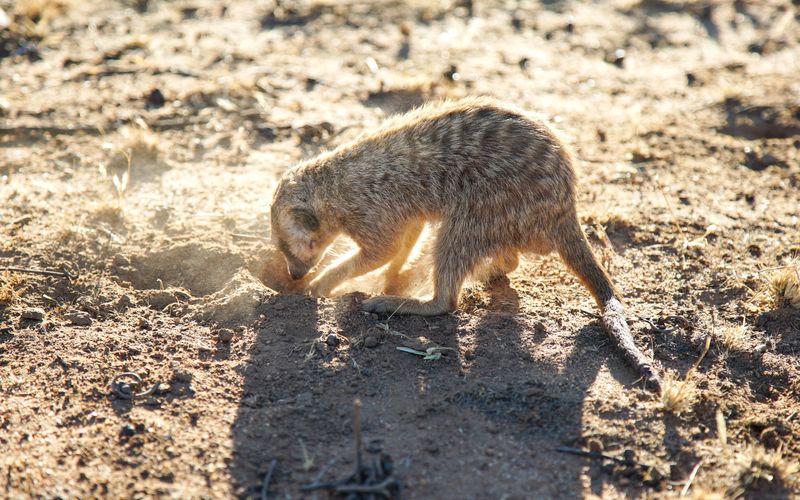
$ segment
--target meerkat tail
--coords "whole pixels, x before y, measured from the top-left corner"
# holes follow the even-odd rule
[[[597,261],[579,225],[575,222],[575,227],[569,232],[569,236],[560,242],[558,250],[562,258],[594,296],[602,312],[602,322],[609,337],[626,360],[645,380],[648,385],[660,393],[661,387],[661,380],[650,359],[643,354],[635,344],[626,320],[624,310],[619,294],[606,273]]]

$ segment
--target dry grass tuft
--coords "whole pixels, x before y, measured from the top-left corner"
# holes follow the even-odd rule
[[[146,177],[164,170],[167,166],[162,157],[162,149],[157,135],[143,125],[139,127],[125,127],[120,132],[120,140],[118,145],[104,144],[104,149],[114,151],[107,165],[102,162],[98,167],[101,176],[110,176],[112,181],[117,202],[117,210],[121,209],[126,192],[134,180]],[[107,217],[112,213],[105,213],[106,218],[110,218],[110,222],[120,222],[119,217]]]
[[[684,380],[680,380],[674,372],[666,372],[662,385],[661,402],[662,407],[665,411],[676,414],[680,414],[690,410],[698,396],[698,389],[693,377],[698,367],[710,349],[712,336],[706,336],[701,354],[686,373]],[[716,332],[715,327],[712,335]]]
[[[680,414],[690,410],[696,399],[698,392],[695,382],[690,377],[682,381],[675,373],[670,371],[665,373],[662,386],[661,401],[662,408],[669,413]]]
[[[0,304],[9,304],[16,300],[20,297],[20,292],[18,289],[23,281],[21,276],[17,274],[6,271],[0,274]]]
[[[773,272],[769,277],[769,290],[771,302],[771,306],[775,309],[780,309],[786,307],[800,309],[800,262],[795,261],[786,266]]]
[[[724,327],[717,331],[715,337],[716,342],[724,352],[735,352],[746,351],[751,343],[751,339],[747,325],[743,322],[741,326],[737,327]]]
[[[760,446],[753,446],[740,455],[740,467],[739,476],[744,487],[749,489],[761,487],[768,484],[787,483],[793,480],[795,475],[800,471],[800,466],[784,456],[781,449],[774,451],[768,451]]]
[[[121,130],[121,144],[114,148],[114,153],[108,164],[108,173],[112,175],[116,174],[121,176],[123,172],[127,172],[131,175],[163,167],[162,154],[158,136],[148,129],[128,127]]]

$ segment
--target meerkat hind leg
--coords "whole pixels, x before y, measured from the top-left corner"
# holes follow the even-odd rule
[[[518,252],[515,250],[507,250],[496,255],[491,261],[487,269],[478,275],[480,281],[487,284],[502,279],[518,268],[519,262]]]

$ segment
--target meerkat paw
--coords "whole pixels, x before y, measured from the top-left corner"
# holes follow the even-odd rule
[[[381,314],[390,313],[388,314],[403,313],[400,310],[404,304],[410,301],[414,301],[415,300],[398,296],[384,295],[382,296],[378,296],[364,301],[361,306],[363,310],[373,313]]]
[[[404,297],[384,295],[365,300],[361,306],[363,310],[374,313],[383,314],[400,314],[405,315],[414,314],[428,316],[440,315],[448,313],[451,309],[444,307],[436,301],[421,301],[416,299]]]
[[[310,294],[315,297],[324,297],[329,296],[332,291],[335,287],[331,285],[328,281],[321,277],[316,279],[312,280],[307,289]]]

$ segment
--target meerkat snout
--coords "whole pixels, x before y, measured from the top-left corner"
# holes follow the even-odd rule
[[[301,186],[295,182],[281,184],[276,192],[271,211],[271,228],[273,241],[284,256],[289,274],[293,280],[298,280],[304,277],[319,261],[335,235],[330,234],[321,223],[315,212],[314,207],[309,204]]]
[[[283,210],[278,210],[272,221],[272,230],[273,240],[284,255],[289,273],[292,279],[297,280],[303,278],[320,259],[325,249],[321,247],[319,234],[319,221],[311,211],[305,208],[290,207]]]

